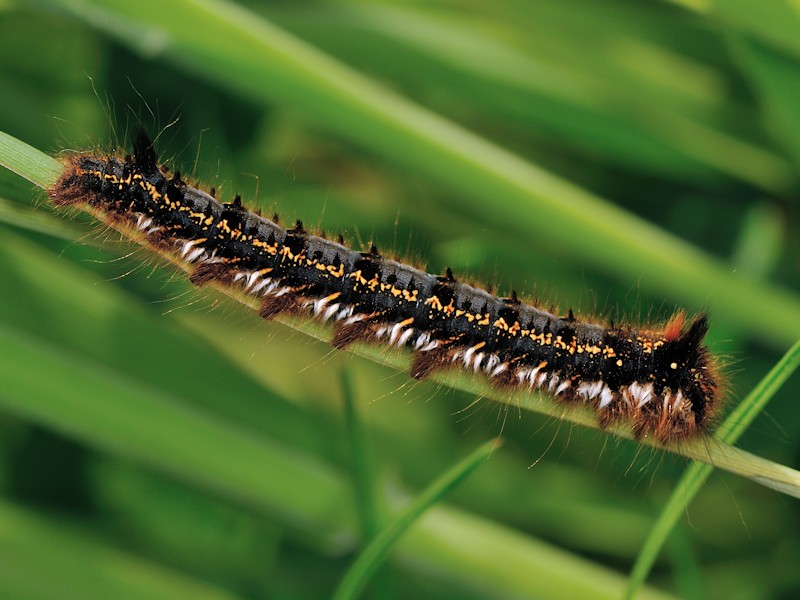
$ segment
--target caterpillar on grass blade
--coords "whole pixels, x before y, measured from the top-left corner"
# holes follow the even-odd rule
[[[602,425],[621,419],[629,422],[637,436],[652,435],[663,443],[685,438],[707,428],[718,407],[719,385],[715,359],[702,342],[709,326],[705,313],[689,321],[680,311],[661,328],[609,326],[581,321],[571,313],[561,317],[515,297],[503,298],[457,280],[449,269],[440,276],[381,255],[374,245],[366,253],[305,230],[300,221],[287,230],[276,221],[246,209],[238,196],[230,203],[217,201],[213,190],[209,193],[195,187],[159,165],[151,140],[142,132],[135,139],[133,156],[74,154],[66,157],[64,173],[48,193],[56,206],[86,204],[110,219],[139,229],[148,244],[188,267],[191,281],[199,286],[211,281],[240,290],[258,299],[262,318],[285,314],[304,315],[334,324],[333,346],[342,349],[357,341],[374,341],[409,349],[414,357],[411,375],[422,380],[435,370],[454,367],[480,372],[501,387],[524,387],[544,391],[563,401],[584,403],[594,408]]]

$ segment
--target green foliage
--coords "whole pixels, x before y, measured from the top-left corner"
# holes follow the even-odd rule
[[[554,304],[619,320],[658,320],[680,307],[712,311],[712,347],[730,363],[728,403],[737,404],[800,335],[797,229],[797,94],[800,17],[795,2],[776,0],[767,11],[742,1],[654,3],[590,0],[256,3],[245,6],[212,0],[49,2],[0,6],[0,129],[43,150],[124,146],[140,124],[156,135],[165,160],[228,197],[240,192],[250,204],[411,257]],[[318,344],[277,324],[266,324],[217,295],[201,293],[85,218],[51,214],[31,185],[0,169],[0,491],[0,596],[21,598],[102,597],[310,598],[330,596],[376,526],[393,518],[455,463],[501,431],[507,444],[403,536],[370,592],[376,598],[622,597],[631,565],[687,463],[678,457],[516,407],[517,398],[475,402],[475,395],[411,382],[404,375]],[[702,488],[641,597],[790,597],[800,590],[797,504],[744,479],[714,475]],[[750,452],[796,467],[800,437],[796,377],[784,385],[741,443]],[[345,365],[351,377],[344,407],[338,383]]]

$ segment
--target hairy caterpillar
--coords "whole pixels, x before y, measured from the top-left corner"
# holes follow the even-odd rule
[[[190,281],[200,286],[212,280],[238,288],[260,299],[260,315],[266,319],[282,313],[304,314],[336,324],[332,344],[341,349],[356,341],[378,340],[413,351],[412,376],[421,379],[437,369],[458,366],[480,372],[499,385],[535,388],[567,401],[580,401],[595,407],[602,425],[620,419],[629,421],[636,435],[652,434],[663,443],[687,437],[706,428],[718,406],[719,384],[714,358],[702,343],[709,325],[704,314],[687,323],[683,313],[678,313],[662,328],[611,327],[580,321],[571,312],[562,318],[513,296],[501,299],[480,288],[457,281],[449,269],[444,276],[433,275],[409,265],[382,256],[374,246],[367,252],[350,249],[344,243],[306,232],[300,222],[290,229],[244,208],[238,195],[230,204],[217,201],[214,192],[200,191],[160,165],[151,141],[141,132],[135,140],[133,156],[74,154],[67,157],[63,174],[48,194],[57,207],[84,203],[144,232],[148,243],[191,267]]]

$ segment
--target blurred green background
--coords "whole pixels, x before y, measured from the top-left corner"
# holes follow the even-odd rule
[[[49,153],[72,149],[124,147],[140,125],[157,135],[163,159],[228,197],[240,192],[249,204],[406,257],[565,309],[633,322],[664,319],[677,308],[712,311],[711,345],[727,365],[728,403],[740,400],[800,334],[798,195],[800,179],[800,5],[786,0],[752,3],[735,0],[664,2],[565,0],[218,2],[20,2],[0,1],[0,129]],[[404,538],[367,596],[374,598],[618,598],[639,548],[686,463],[605,434],[426,384],[328,347],[212,295],[195,292],[185,280],[81,216],[54,215],[31,185],[0,169],[0,598],[321,598],[329,596],[360,547],[361,531],[351,436],[345,422],[341,372],[348,371],[369,444],[358,456],[372,463],[382,515],[389,515],[478,444],[502,432],[505,446]],[[800,594],[800,512],[795,501],[736,477],[716,474],[691,506],[662,556],[642,597],[795,598]],[[790,467],[800,465],[800,381],[785,386],[740,446]]]

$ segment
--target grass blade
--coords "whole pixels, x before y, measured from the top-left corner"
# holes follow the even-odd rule
[[[55,159],[9,135],[4,132],[0,131],[0,164],[42,188],[50,187],[55,183],[63,168],[60,162]]]
[[[659,553],[661,548],[688,505],[710,476],[714,468],[713,464],[695,464],[688,467],[661,513],[643,546],[631,573],[625,598],[631,599],[643,584]],[[733,444],[738,440],[752,422],[763,410],[768,402],[800,365],[800,342],[797,342],[761,381],[751,393],[741,402],[720,427],[716,439],[724,444]]]
[[[376,471],[373,459],[374,455],[367,437],[367,428],[360,415],[350,374],[346,368],[341,371],[342,390],[345,404],[345,417],[351,444],[354,466],[353,470],[355,479],[356,497],[358,502],[362,533],[365,540],[370,540],[377,534],[382,521],[377,490]]]
[[[350,372],[346,367],[341,370],[341,384],[344,403],[345,418],[349,435],[353,465],[354,490],[358,507],[358,513],[363,543],[367,544],[377,536],[385,520],[378,490],[377,470],[375,463],[375,454],[369,442],[367,428],[362,417],[357,401]],[[380,571],[374,574],[373,595],[377,600],[392,598],[389,573]]]
[[[749,79],[752,87],[759,96],[766,123],[775,138],[782,143],[795,160],[796,164],[800,164],[800,119],[796,107],[796,101],[800,94],[800,69],[796,55],[789,55],[765,43],[734,34],[729,34],[728,40],[734,56],[737,58],[743,74]]]
[[[357,598],[366,586],[373,575],[383,563],[397,541],[429,508],[435,504],[489,458],[492,452],[500,446],[499,440],[492,440],[482,445],[435,481],[425,490],[403,511],[388,523],[381,531],[364,549],[347,572],[333,596],[334,600],[351,600]]]
[[[94,534],[76,526],[65,519],[42,515],[5,501],[0,501],[0,581],[7,598],[62,599],[66,597],[77,598],[114,598],[118,600],[165,600],[177,598],[194,598],[198,600],[233,600],[238,596],[210,584],[125,552],[105,543]]]
[[[0,330],[0,343],[9,350],[7,360],[0,362],[0,379],[5,383],[0,402],[5,409],[91,443],[123,457],[131,457],[191,483],[217,490],[258,510],[282,514],[287,523],[294,523],[300,530],[322,526],[332,511],[349,512],[351,497],[345,485],[335,473],[319,464],[311,464],[303,457],[201,413],[177,400],[81,360],[63,357],[44,341],[31,339],[4,326]],[[302,502],[297,498],[297,485],[308,485],[309,492]],[[316,523],[308,522],[311,515],[317,515]]]

